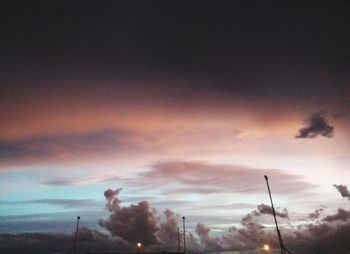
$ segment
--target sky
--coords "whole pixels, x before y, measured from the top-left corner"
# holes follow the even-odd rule
[[[288,244],[298,252],[309,251],[324,253],[331,249],[343,254],[349,247],[343,238],[350,233],[350,84],[350,4],[346,1],[190,1],[184,2],[152,1],[118,2],[66,1],[10,4],[1,8],[0,89],[0,249],[4,253],[27,251],[28,247],[36,251],[28,239],[41,242],[42,251],[68,251],[77,216],[81,216],[82,249],[113,250],[114,246],[127,249],[139,240],[145,243],[145,250],[176,249],[176,228],[182,226],[182,216],[186,216],[189,248],[202,252],[222,250],[259,252],[262,242],[270,241],[273,248],[278,248],[264,174],[268,175],[280,226]],[[63,249],[54,249],[59,240]],[[132,224],[134,217],[141,223]]]

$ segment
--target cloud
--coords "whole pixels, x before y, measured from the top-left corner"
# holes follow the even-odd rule
[[[161,244],[165,247],[172,249],[177,250],[177,245],[178,233],[177,235],[179,217],[176,213],[169,209],[165,209],[163,219],[162,218],[158,218],[159,222],[160,220],[159,230],[157,233],[157,239],[158,237],[159,244]]]
[[[350,219],[350,211],[344,210],[346,209],[339,208],[337,211],[337,213],[333,215],[330,215],[324,218],[323,220],[328,222],[337,221],[348,221],[346,220]]]
[[[109,202],[114,199],[114,200],[118,200],[119,201],[116,196],[119,194],[122,189],[123,188],[119,188],[114,190],[110,189],[107,189],[104,193],[105,198],[109,201],[107,202]]]
[[[325,211],[324,210],[324,208],[320,208],[313,211],[313,212],[308,215],[308,219],[315,220],[320,218],[321,212]]]
[[[141,135],[123,130],[113,129],[115,130],[102,130],[93,132],[81,133],[75,133],[51,135],[32,136],[9,140],[0,140],[0,166],[48,162],[52,161],[59,162],[74,161],[84,159],[114,155],[114,156],[139,151],[144,151],[144,147],[145,137],[141,137]]]
[[[104,195],[106,199],[106,207],[110,213],[109,219],[100,219],[98,224],[110,232],[112,236],[119,237],[128,242],[133,244],[140,242],[147,248],[157,250],[177,250],[177,232],[179,217],[180,216],[169,209],[165,210],[162,216],[157,216],[156,210],[151,207],[148,201],[141,201],[136,205],[132,204],[128,207],[121,207],[121,201],[118,196],[120,194],[121,188],[115,190],[109,189],[104,192]],[[185,236],[188,242],[188,246],[192,246],[193,249],[198,249],[196,238],[190,233]]]
[[[163,250],[172,251],[177,250],[177,229],[180,216],[167,208],[161,216],[157,216],[157,213],[146,200],[127,207],[122,207],[119,197],[122,188],[108,189],[103,193],[106,199],[106,206],[110,213],[109,219],[100,220],[100,225],[108,230],[112,236],[83,227],[79,231],[79,251],[84,252],[105,251],[135,251],[135,242],[142,242],[146,251],[159,251]],[[272,246],[279,246],[275,230],[261,222],[262,214],[271,214],[271,208],[261,203],[258,207],[242,217],[240,226],[232,227],[222,236],[212,236],[210,228],[200,221],[195,226],[195,235],[190,232],[186,234],[187,249],[193,252],[233,251],[250,251],[255,250],[267,242]],[[281,233],[287,247],[297,253],[306,254],[313,250],[328,252],[345,253],[348,235],[350,234],[350,212],[340,208],[337,213],[326,217],[315,224],[311,223],[302,225],[295,228],[280,227]],[[0,234],[0,253],[24,253],[28,250],[35,254],[38,250],[46,252],[71,252],[73,234],[50,234],[29,233],[16,235],[6,234]],[[285,218],[287,213],[285,209],[281,216]],[[15,244],[10,251],[11,244]]]
[[[333,186],[338,190],[342,197],[347,198],[350,200],[350,193],[347,187],[348,186],[342,185],[338,185],[334,184]]]
[[[266,204],[261,204],[257,206],[258,211],[262,214],[266,214],[273,215],[273,212],[271,206],[265,205]],[[280,212],[276,210],[275,211],[275,215],[282,218],[289,218],[288,213],[288,211],[285,207],[282,212]]]
[[[346,220],[339,218],[339,223],[335,224],[329,223],[334,221],[333,219],[325,220],[316,224],[310,223],[299,226],[295,229],[283,227],[280,230],[285,244],[292,252],[301,253],[309,253],[316,250],[325,253],[329,252],[344,253],[348,250],[347,238],[350,233],[350,223]],[[241,219],[241,223],[243,227],[241,228],[232,227],[227,234],[223,235],[221,239],[222,247],[226,250],[239,250],[241,251],[252,250],[266,243],[277,248],[278,244],[276,232],[270,228],[263,225],[259,220],[261,214],[257,210],[253,210]]]
[[[300,227],[285,239],[290,250],[294,250],[299,253],[310,253],[316,251],[323,253],[342,253],[344,254],[348,252],[348,237],[350,234],[350,223],[342,223],[333,225],[328,223],[323,223],[313,224],[311,223]]]
[[[32,233],[10,234],[0,234],[0,252],[5,254],[9,253],[24,254],[47,253],[72,253],[73,247],[74,231],[70,234],[56,233]],[[78,240],[77,249],[79,253],[96,252],[106,251],[111,252],[116,250],[121,251],[127,251],[129,252],[134,250],[134,246],[133,246],[119,238],[113,238],[97,230],[92,230],[85,227],[80,227],[78,235]]]
[[[147,201],[140,201],[137,205],[133,205],[133,204],[128,207],[120,207],[121,200],[117,196],[121,190],[121,188],[115,190],[109,189],[105,191],[104,195],[107,201],[106,207],[111,213],[107,220],[102,219],[99,221],[99,225],[107,229],[113,236],[117,236],[122,238],[131,243],[141,242],[145,245],[155,244],[157,241],[156,233],[159,229],[157,223],[157,219],[152,211],[150,206]]]
[[[251,251],[255,250],[267,242],[272,246],[278,246],[277,237],[275,231],[266,228],[256,220],[256,216],[251,215],[249,219],[246,219],[242,228],[237,228],[233,227],[225,234],[221,237],[210,236],[210,228],[202,223],[198,223],[195,229],[196,233],[200,240],[199,243],[193,234],[189,233],[186,238],[188,245],[188,249],[192,252],[210,250]],[[350,223],[330,224],[326,223],[304,225],[295,230],[280,229],[282,236],[287,247],[293,252],[305,254],[315,251],[322,253],[328,253],[330,252],[344,254],[348,252],[348,237],[350,234]],[[74,235],[74,231],[70,234],[54,233],[33,233],[11,234],[0,234],[0,252],[5,254],[10,253],[23,254],[46,253],[70,253],[72,250]],[[135,245],[128,242],[118,237],[111,237],[99,231],[83,227],[79,229],[78,242],[78,251],[83,253],[104,252],[131,252],[135,251]],[[164,245],[150,247],[145,250],[169,250],[164,248]]]
[[[95,208],[97,204],[100,204],[96,201],[91,199],[79,199],[81,200],[73,199],[40,199],[42,200],[37,200],[29,201],[29,203],[44,204],[61,206],[65,208],[76,208],[89,207],[94,206]]]
[[[82,177],[76,178],[78,177],[62,178],[58,178],[47,180],[42,182],[42,184],[48,185],[61,186],[69,186],[82,185],[98,183],[105,182],[110,182],[118,180],[120,180],[120,177],[116,176],[108,176],[104,177],[88,177],[86,178]]]
[[[111,212],[121,209],[120,208],[119,204],[120,206],[121,201],[117,196],[120,192],[122,189],[123,188],[119,188],[114,190],[110,189],[107,189],[104,193],[104,195],[107,201],[106,208]]]
[[[218,237],[213,237],[209,235],[210,231],[210,228],[209,228],[205,225],[202,223],[198,223],[196,226],[195,231],[196,233],[199,237],[200,241],[204,248],[206,252],[209,251],[217,251],[222,250],[222,243],[220,238]]]
[[[314,138],[320,135],[324,137],[331,138],[333,137],[334,133],[334,127],[329,125],[325,117],[325,113],[321,112],[317,113],[315,113],[305,120],[305,127],[300,129],[299,128],[299,133],[294,137],[299,138]]]
[[[282,170],[266,170],[237,165],[213,164],[203,161],[193,161],[191,162],[175,161],[154,164],[151,170],[140,175],[140,180],[143,185],[147,186],[151,183],[153,187],[161,188],[163,186],[169,186],[170,182],[181,187],[175,189],[167,190],[167,194],[176,193],[201,193],[205,194],[218,193],[259,193],[266,192],[266,186],[263,175],[267,173],[272,180],[273,178],[272,188],[279,193],[296,193],[305,192],[311,189],[314,185],[303,180],[302,176],[283,172]]]
[[[226,233],[222,238],[223,246],[224,249],[230,249],[243,251],[244,250],[252,250],[257,248],[257,246],[262,246],[262,244],[267,242],[272,243],[274,242],[272,237],[270,237],[270,233],[264,230],[265,227],[260,223],[258,219],[261,214],[257,210],[253,210],[241,219],[241,223],[242,227],[238,228],[232,226],[227,235]],[[268,241],[269,237],[271,241]]]

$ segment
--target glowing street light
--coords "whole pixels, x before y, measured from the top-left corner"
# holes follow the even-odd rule
[[[140,252],[142,246],[141,242],[138,242],[137,245],[137,253],[141,253]]]
[[[263,250],[267,252],[270,250],[270,246],[268,244],[264,244],[263,246]]]

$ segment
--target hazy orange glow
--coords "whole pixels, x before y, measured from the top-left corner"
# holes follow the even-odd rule
[[[270,246],[268,244],[264,244],[263,247],[264,251],[269,251],[270,250]]]

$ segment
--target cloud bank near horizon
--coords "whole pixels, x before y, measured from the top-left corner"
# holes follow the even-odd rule
[[[181,216],[167,208],[160,216],[147,201],[141,201],[137,205],[132,204],[128,207],[122,206],[122,202],[119,197],[121,189],[107,189],[104,194],[106,199],[106,207],[110,213],[109,218],[100,220],[100,225],[108,230],[110,234],[101,233],[97,230],[81,227],[79,231],[79,251],[108,251],[116,248],[120,251],[135,251],[135,242],[142,242],[144,250],[153,251],[165,250],[170,251],[177,249],[177,230],[180,226]],[[265,243],[269,243],[272,248],[278,248],[277,236],[273,229],[261,222],[261,216],[271,216],[270,207],[262,203],[242,218],[239,226],[233,226],[221,236],[213,236],[209,227],[202,222],[198,222],[194,230],[186,233],[187,248],[193,252],[223,251],[227,250],[244,251],[253,251],[259,249]],[[290,228],[283,226],[281,230],[286,246],[293,251],[300,253],[308,253],[312,250],[325,251],[333,250],[339,253],[346,253],[347,237],[350,232],[350,211],[340,208],[336,214],[327,216],[319,220]],[[51,251],[69,251],[72,247],[71,243],[74,235],[57,233],[48,234],[40,233],[23,233],[21,234],[0,234],[0,250],[4,253],[8,252],[10,248],[18,253],[35,253],[36,249]],[[285,213],[280,213],[281,219],[287,219]],[[125,222],[130,226],[125,228]],[[34,242],[36,247],[32,246]]]

